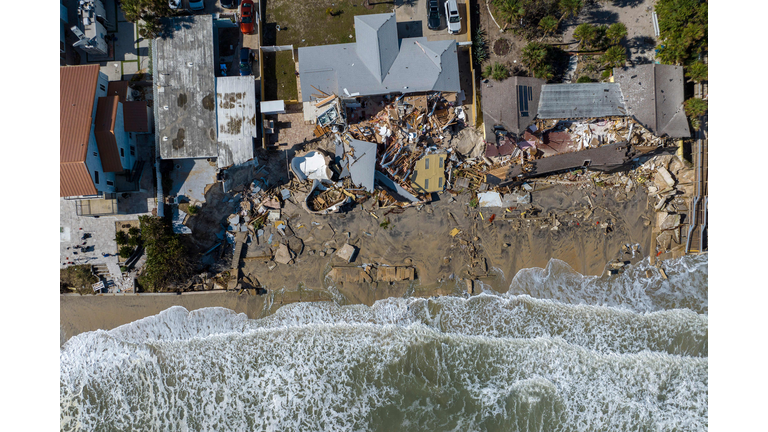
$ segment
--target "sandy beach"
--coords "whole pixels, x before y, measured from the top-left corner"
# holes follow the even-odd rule
[[[601,275],[608,262],[621,255],[621,246],[628,243],[641,245],[639,259],[647,255],[650,248],[651,229],[643,220],[651,216],[644,187],[627,194],[620,188],[598,188],[587,183],[547,185],[543,182],[537,184],[532,196],[532,205],[541,210],[536,218],[522,219],[519,211],[510,213],[498,208],[470,208],[470,194],[441,194],[440,199],[419,209],[411,208],[400,214],[389,214],[390,228],[380,227],[384,211],[378,211],[380,220],[369,215],[370,204],[364,203],[343,215],[311,216],[296,206],[287,206],[285,212],[303,247],[293,264],[279,264],[270,271],[268,262],[244,259],[241,274],[255,279],[269,290],[269,294],[257,296],[231,292],[187,293],[183,295],[62,296],[60,304],[61,343],[78,333],[100,329],[108,330],[160,312],[178,304],[190,310],[219,305],[255,319],[270,314],[284,304],[299,301],[334,300],[342,304],[370,304],[388,297],[448,295],[461,295],[466,288],[463,279],[475,279],[499,292],[506,292],[515,274],[522,268],[545,267],[551,258],[562,260],[584,275]],[[333,266],[361,264],[412,265],[416,271],[416,281],[359,283],[333,282],[324,277]],[[337,249],[347,242],[360,249],[354,263],[348,264],[335,256],[320,257],[319,250],[330,247]],[[487,274],[479,274],[465,250],[473,246],[477,256],[486,260]],[[607,233],[600,225],[610,220],[612,230]],[[462,233],[452,238],[449,232],[456,227]],[[258,244],[247,254],[259,255]],[[557,218],[557,230],[549,216]]]

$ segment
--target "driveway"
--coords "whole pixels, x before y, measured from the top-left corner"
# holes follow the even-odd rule
[[[448,33],[445,12],[445,0],[438,0],[441,19],[441,27],[437,30],[430,30],[427,26],[427,0],[395,0],[396,10],[395,9],[399,38],[414,37],[426,37],[428,41],[432,41],[454,39],[458,42],[461,42],[470,40],[470,36],[467,32],[468,27],[467,22],[467,6],[466,2],[457,2],[458,7],[461,18],[461,30],[458,34],[452,35]]]

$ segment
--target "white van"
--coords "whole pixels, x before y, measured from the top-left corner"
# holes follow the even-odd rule
[[[447,26],[448,32],[452,34],[458,34],[461,30],[461,19],[456,1],[457,0],[446,0],[445,5],[446,16]]]

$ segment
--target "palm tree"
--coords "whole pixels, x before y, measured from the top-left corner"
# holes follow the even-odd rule
[[[601,57],[601,62],[605,67],[609,68],[620,67],[624,65],[626,61],[626,52],[625,48],[619,45],[609,47]]]
[[[578,25],[574,31],[573,35],[579,42],[580,47],[585,48],[590,46],[594,41],[597,35],[597,29],[592,25],[587,23],[583,23]]]
[[[538,26],[543,32],[542,40],[547,34],[554,33],[557,29],[559,23],[556,18],[550,15],[547,15],[541,19]]]
[[[696,61],[686,68],[687,70],[685,74],[692,82],[698,83],[702,81],[706,81],[708,77],[708,68],[706,64],[700,61]]]
[[[493,3],[499,13],[499,18],[505,23],[504,28],[505,30],[509,24],[516,21],[524,15],[525,11],[522,6],[521,0],[495,0]]]
[[[501,81],[508,77],[509,77],[509,72],[506,66],[497,62],[492,65],[488,64],[482,74],[483,78],[492,78],[497,81]]]
[[[693,118],[702,116],[706,113],[708,106],[707,101],[702,99],[696,98],[690,98],[684,102],[684,108],[686,113],[688,117]]]
[[[552,70],[552,66],[549,64],[544,64],[537,68],[534,72],[534,77],[538,78],[543,79],[547,82],[553,78],[554,74]]]
[[[606,32],[606,36],[612,44],[618,44],[621,40],[623,38],[627,36],[627,30],[626,26],[622,23],[615,23],[610,25]]]
[[[545,61],[547,54],[547,45],[537,42],[529,42],[524,48],[522,52],[522,59],[530,71],[534,71],[540,67]]]
[[[563,14],[558,21],[558,27],[562,20],[569,16],[574,16],[578,15],[582,7],[582,0],[560,0],[558,7]]]

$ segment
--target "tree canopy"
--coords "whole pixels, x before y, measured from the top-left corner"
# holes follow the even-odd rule
[[[696,61],[686,67],[686,71],[685,75],[691,79],[689,80],[697,83],[708,80],[708,66],[704,63],[700,61]]]
[[[149,291],[160,291],[165,290],[178,283],[183,281],[192,274],[192,264],[187,257],[185,249],[178,234],[173,233],[168,221],[160,218],[142,215],[139,219],[141,227],[141,235],[147,256],[146,262],[140,280],[143,287]]]
[[[626,61],[626,51],[624,47],[620,45],[616,45],[607,49],[605,53],[601,57],[601,62],[605,67],[610,68],[619,67],[624,65]]]
[[[658,19],[660,34],[660,44],[657,48],[660,61],[667,64],[686,64],[693,60],[701,53],[707,50],[708,38],[707,34],[708,28],[708,0],[658,0],[655,6]]]
[[[622,23],[618,22],[610,25],[606,31],[606,36],[610,42],[610,43],[614,44],[618,44],[623,38],[627,36],[627,30],[626,26]]]

